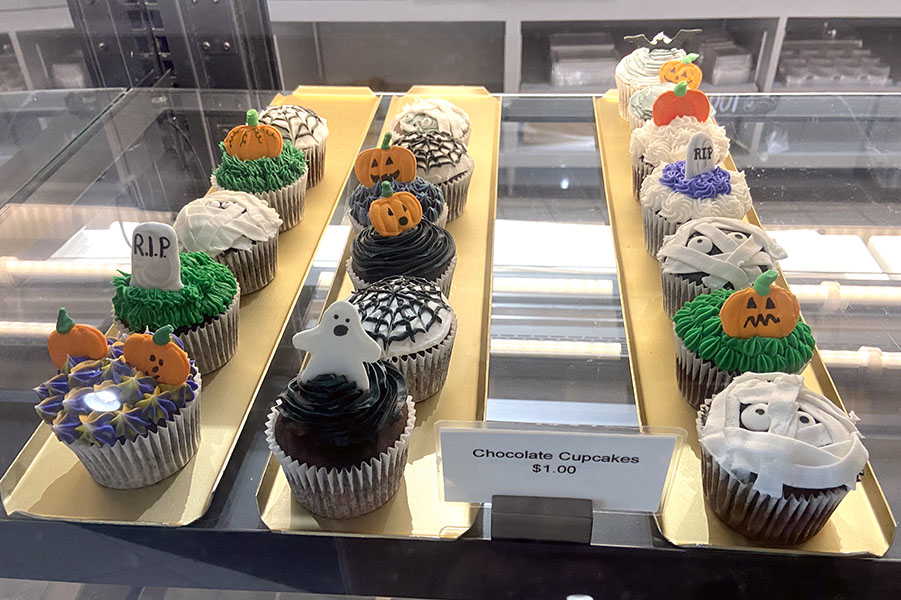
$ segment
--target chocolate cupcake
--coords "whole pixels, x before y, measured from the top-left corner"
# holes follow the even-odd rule
[[[320,116],[315,111],[296,105],[267,106],[259,115],[259,122],[272,126],[278,130],[285,141],[302,151],[307,162],[308,174],[306,184],[307,189],[313,187],[321,181],[324,175],[326,144],[329,132],[326,120]]]

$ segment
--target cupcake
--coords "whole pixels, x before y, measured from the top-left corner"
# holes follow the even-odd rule
[[[474,163],[464,143],[443,132],[427,132],[423,133],[413,132],[396,140],[396,145],[410,149],[415,156],[417,167],[416,174],[424,179],[440,188],[448,205],[448,223],[460,216],[465,206],[469,184],[473,173]]]
[[[456,331],[456,315],[436,283],[421,278],[401,276],[393,276],[381,280],[360,291],[355,292],[347,299],[360,313],[363,328],[381,347],[383,360],[398,369],[404,376],[408,390],[414,402],[426,401],[443,387],[447,374]]]
[[[247,112],[247,125],[233,128],[220,145],[222,160],[211,176],[211,183],[216,190],[240,191],[249,193],[264,201],[276,211],[282,220],[280,231],[286,231],[297,225],[302,219],[308,169],[303,151],[291,144],[284,144],[280,133],[276,128],[258,123],[258,115],[254,109]]]
[[[705,133],[713,142],[713,164],[719,164],[728,156],[729,142],[724,128],[718,126],[709,118],[710,106],[708,99],[702,92],[688,88],[687,83],[683,82],[676,85],[672,92],[663,92],[653,104],[653,119],[631,133],[630,150],[633,173],[633,191],[637,200],[643,180],[659,165],[676,162],[685,158],[686,148],[691,138],[697,133]]]
[[[97,328],[75,324],[62,307],[59,313],[56,329],[47,341],[51,357],[59,370],[57,375],[35,388],[39,401],[34,409],[57,438],[77,456],[96,483],[107,487],[125,489],[145,487],[163,480],[182,468],[196,452],[200,436],[199,412],[201,379],[193,362],[186,355],[179,340],[171,335],[171,327],[162,328],[152,335],[132,334],[123,341],[106,338]]]
[[[281,133],[283,140],[301,150],[307,162],[308,174],[306,188],[312,188],[320,182],[324,173],[326,142],[329,133],[326,120],[312,110],[295,105],[268,106],[259,115],[259,122],[272,126]]]
[[[397,137],[412,133],[445,132],[465,144],[469,143],[471,131],[471,125],[469,117],[465,111],[447,100],[436,98],[428,99],[416,98],[413,103],[405,105],[400,112],[388,125],[388,131]]]
[[[422,278],[437,283],[444,294],[449,295],[452,278],[457,260],[454,240],[448,231],[421,218],[421,207],[413,195],[406,192],[394,193],[390,183],[382,182],[383,197],[370,205],[369,215],[372,225],[356,235],[352,243],[351,256],[347,262],[347,272],[356,290],[363,289],[384,278],[396,275],[405,275]]]
[[[229,267],[237,280],[242,294],[250,294],[267,285],[276,276],[278,229],[282,222],[277,212],[261,200],[247,193],[220,190],[189,203],[179,211],[174,224],[180,251],[195,252],[204,252],[218,262]]]
[[[678,385],[684,399],[696,410],[704,401],[725,388],[734,377],[745,372],[765,373],[770,372],[800,373],[811,358],[815,343],[808,326],[800,320],[800,308],[796,297],[790,291],[773,284],[778,275],[777,271],[769,270],[757,277],[752,287],[741,290],[720,289],[700,295],[680,308],[673,317]]]
[[[631,131],[639,128],[652,119],[653,115],[652,111],[654,102],[662,93],[674,90],[675,84],[668,82],[654,83],[640,89],[632,94],[628,101],[628,108],[627,115]]]
[[[400,486],[406,461],[409,438],[415,423],[415,411],[402,374],[390,364],[379,360],[381,348],[363,329],[356,309],[346,301],[337,301],[326,310],[318,326],[294,335],[293,344],[308,353],[309,359],[303,371],[280,393],[267,421],[266,436],[270,449],[280,464],[296,500],[313,514],[335,519],[353,518],[370,512],[386,503]]]
[[[121,273],[112,280],[114,288],[113,307],[114,323],[122,334],[158,330],[169,324],[183,342],[187,353],[194,359],[201,374],[212,372],[226,363],[233,355],[237,345],[238,325],[239,287],[230,269],[201,252],[177,253],[177,237],[172,226],[159,223],[144,223],[135,228],[132,238],[132,273]]]
[[[685,153],[686,159],[673,163],[660,165],[643,181],[639,198],[641,204],[645,245],[650,255],[656,256],[662,245],[665,236],[674,234],[680,225],[696,218],[712,216],[741,219],[752,206],[750,193],[743,173],[727,170],[714,165],[711,159],[694,160],[692,156],[699,152],[708,155],[712,153],[712,142],[705,133],[697,133],[690,140]]]
[[[680,30],[672,40],[660,32],[650,41],[643,35],[628,36],[623,39],[638,46],[634,51],[622,58],[616,67],[614,75],[618,94],[620,116],[624,120],[629,120],[628,103],[634,93],[643,88],[660,82],[660,69],[666,62],[680,60],[687,55],[680,46],[701,30]]]
[[[786,252],[759,227],[736,219],[717,217],[705,217],[691,220],[678,227],[674,235],[667,236],[657,256],[660,263],[664,308],[670,318],[685,304],[700,295],[719,289],[739,290],[751,286],[759,275],[768,270],[777,268],[777,261],[786,258]]]
[[[705,497],[714,513],[732,528],[751,538],[769,543],[792,545],[804,542],[821,530],[849,490],[853,489],[869,457],[855,426],[856,417],[847,415],[828,399],[804,387],[803,376],[769,372],[741,374],[701,408],[697,422]]]

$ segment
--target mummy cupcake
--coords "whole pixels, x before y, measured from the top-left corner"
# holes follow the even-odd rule
[[[640,195],[646,249],[654,257],[660,249],[665,236],[672,235],[681,224],[696,218],[714,216],[741,219],[751,207],[751,196],[743,173],[731,171],[713,165],[714,148],[712,140],[704,133],[696,133],[689,141],[684,153],[684,159],[674,163],[659,165],[642,183]]]
[[[284,140],[302,151],[307,163],[308,174],[306,186],[310,188],[318,184],[322,179],[324,172],[326,144],[329,133],[326,120],[312,110],[295,105],[268,106],[259,115],[259,122],[272,126],[280,132]]]
[[[426,400],[438,392],[446,379],[456,331],[456,316],[436,283],[421,278],[401,276],[394,276],[379,281],[360,291],[354,292],[347,300],[359,310],[364,330],[382,347],[382,358],[402,372],[414,402]]]
[[[442,192],[448,207],[447,221],[451,222],[461,215],[465,206],[468,190],[474,167],[474,163],[464,143],[445,132],[414,132],[397,139],[395,143],[399,146],[411,150],[415,157],[417,167],[416,174],[439,188]]]
[[[47,342],[51,357],[59,370],[58,374],[35,389],[40,401],[34,409],[57,438],[77,456],[94,481],[106,487],[128,489],[149,486],[168,477],[183,467],[196,452],[200,437],[199,412],[201,378],[193,362],[186,355],[178,339],[171,335],[171,327],[165,327],[152,334],[132,334],[123,341],[107,338],[98,330],[89,326],[76,324],[62,307],[54,331]]]
[[[220,190],[191,202],[180,210],[173,225],[178,238],[179,250],[190,252],[204,252],[218,262],[228,266],[238,281],[242,294],[249,294],[263,288],[274,278],[277,266],[277,252],[278,230],[282,222],[277,212],[262,201],[248,193]]]
[[[357,310],[348,301],[337,301],[326,310],[318,326],[294,335],[293,342],[296,348],[308,351],[309,359],[305,368],[280,394],[267,422],[266,435],[270,449],[280,464],[296,500],[310,512],[329,518],[342,519],[363,515],[380,507],[392,497],[400,486],[406,461],[409,438],[415,423],[415,411],[402,374],[391,365],[379,360],[383,349],[363,330]]]
[[[777,261],[786,258],[786,252],[760,228],[737,219],[717,217],[705,217],[691,220],[680,226],[673,235],[667,236],[657,256],[660,263],[664,309],[671,318],[680,307],[700,295],[718,289],[743,289],[752,285],[758,276],[765,271],[777,268]]]
[[[388,125],[388,129],[396,138],[412,133],[445,132],[465,144],[469,143],[471,131],[471,125],[469,117],[465,111],[447,100],[436,98],[428,99],[416,98],[413,103],[405,105],[400,112]]]
[[[737,377],[721,392],[701,408],[697,422],[705,496],[711,508],[725,523],[748,537],[770,543],[792,545],[804,542],[821,530],[847,493],[853,489],[869,457],[855,426],[856,417],[848,415],[826,398],[804,387],[802,376],[771,372],[743,374]]]

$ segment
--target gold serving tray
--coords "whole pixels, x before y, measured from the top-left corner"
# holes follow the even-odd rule
[[[94,483],[72,452],[54,438],[48,425],[40,424],[0,482],[0,493],[6,511],[47,519],[87,522],[174,526],[186,525],[200,518],[208,509],[213,494],[228,461],[299,294],[320,239],[331,218],[360,147],[366,136],[379,101],[368,88],[301,87],[288,96],[278,95],[272,104],[302,104],[327,119],[330,125],[325,174],[320,184],[306,192],[304,218],[298,226],[279,235],[278,271],[274,280],[262,290],[241,299],[237,353],[224,367],[203,377],[202,402],[202,438],[196,455],[182,470],[156,485],[134,490],[111,490]]]
[[[881,556],[889,549],[894,536],[895,522],[872,468],[868,463],[856,489],[847,495],[821,532],[803,544],[791,547],[763,546],[726,526],[709,508],[703,496],[698,442],[695,422],[697,414],[681,397],[676,381],[672,322],[664,313],[658,263],[645,251],[640,206],[634,199],[632,192],[629,125],[618,116],[616,91],[612,90],[594,101],[598,141],[601,154],[609,216],[616,250],[618,278],[638,416],[642,425],[681,427],[687,431],[690,451],[682,452],[674,479],[657,523],[662,534],[677,546],[706,546],[739,550],[778,551],[797,553],[865,554]],[[817,350],[803,375],[806,385],[845,409]],[[753,207],[745,217],[750,223],[761,225]],[[735,170],[731,157],[726,160],[726,167]],[[780,274],[779,284],[787,287]]]
[[[482,420],[487,393],[489,332],[500,118],[500,100],[481,88],[430,86],[415,86],[405,96],[394,98],[389,108],[386,124],[413,96],[446,98],[467,112],[472,120],[472,134],[468,149],[475,163],[466,206],[462,216],[447,226],[456,243],[458,260],[449,299],[458,317],[458,329],[446,384],[439,394],[416,405],[416,426],[411,437],[408,459],[403,482],[398,492],[386,505],[367,515],[347,520],[331,520],[312,515],[294,500],[278,463],[272,455],[261,477],[257,500],[260,517],[271,530],[375,536],[407,536],[456,538],[472,525],[478,510],[470,505],[445,503],[440,499],[436,455],[435,423],[442,420]],[[325,306],[350,294],[352,286],[345,274],[342,259]]]

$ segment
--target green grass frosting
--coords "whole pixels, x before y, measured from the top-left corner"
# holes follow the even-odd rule
[[[297,181],[306,172],[307,166],[303,151],[288,143],[283,144],[282,152],[275,158],[264,157],[246,161],[229,155],[225,150],[224,144],[220,142],[219,146],[222,153],[222,161],[214,172],[217,184],[225,189],[256,194],[278,190]]]
[[[714,363],[720,370],[730,372],[771,372],[778,371],[793,373],[800,371],[811,358],[815,343],[808,325],[800,321],[787,337],[773,338],[757,336],[749,338],[736,338],[727,335],[723,330],[719,312],[724,302],[735,290],[720,289],[707,294],[702,294],[679,309],[673,318],[676,334],[688,348],[703,359]]]
[[[133,331],[142,332],[147,328],[154,330],[170,325],[177,329],[202,324],[205,319],[223,314],[232,302],[237,292],[237,282],[227,266],[217,263],[206,254],[199,252],[180,252],[182,288],[177,291],[130,287],[131,274],[121,272],[111,280],[115,289],[113,301],[115,315]]]

